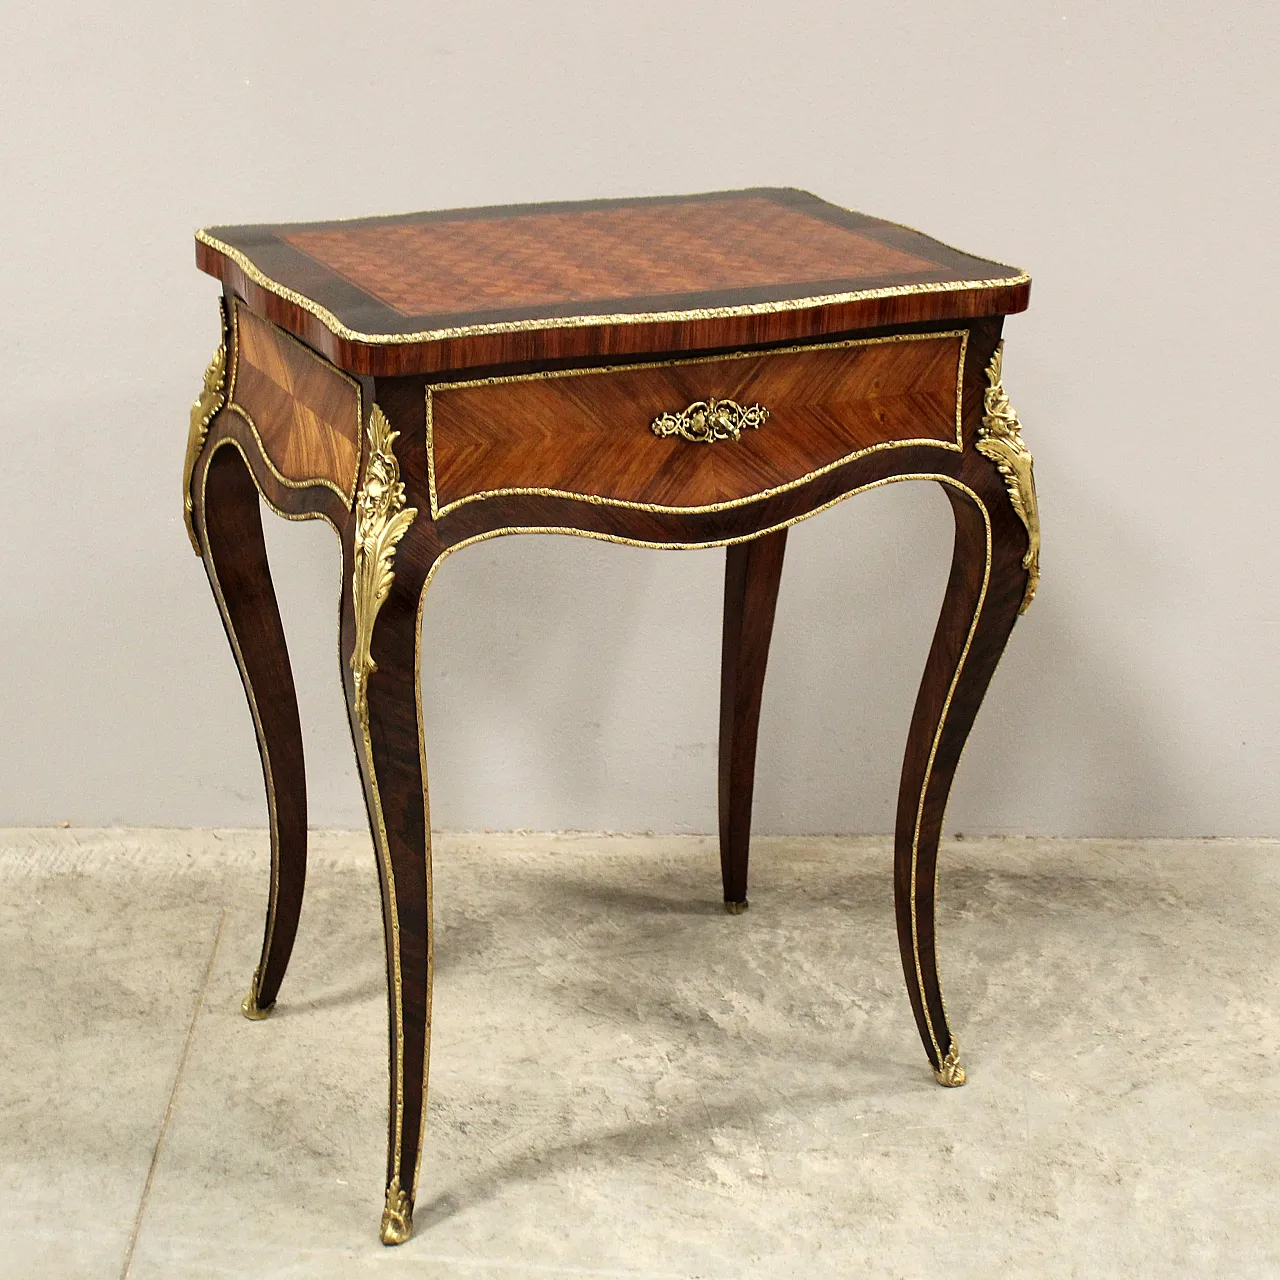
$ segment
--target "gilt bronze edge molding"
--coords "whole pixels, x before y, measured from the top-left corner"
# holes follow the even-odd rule
[[[655,361],[539,371],[441,383],[428,381],[425,385],[426,445],[429,506],[433,521],[466,504],[497,497],[518,496],[552,497],[661,514],[688,515],[721,512],[766,499],[799,487],[847,463],[887,449],[920,446],[963,452],[963,409],[964,379],[971,329],[964,328],[859,337],[759,350],[728,352],[710,356],[683,356]],[[449,391],[520,382],[677,367],[717,362],[908,342],[930,341],[947,338],[958,338],[954,442],[931,437],[883,442],[858,449],[791,481],[739,498],[712,503],[681,506],[652,503],[540,486],[515,486],[479,491],[439,505],[434,448],[434,397]]]
[[[346,493],[335,483],[326,477],[316,477],[300,480],[285,476],[272,458],[252,415],[244,406],[232,400],[223,406],[226,412],[240,418],[248,427],[264,465],[275,481],[286,488],[297,490],[324,488],[335,494],[350,512],[355,495]]]
[[[371,334],[349,328],[324,306],[269,277],[242,252],[200,229],[195,232],[196,240],[227,258],[255,285],[310,314],[338,339],[370,346],[393,346],[517,332],[613,325],[697,321],[803,310],[876,299],[938,293],[963,293],[986,289],[1017,287],[1030,282],[1031,276],[1024,271],[1012,276],[975,280],[920,283],[731,306],[650,312],[595,314],[454,326],[408,333]]]
[[[408,1239],[411,1228],[411,1203],[400,1188],[399,1171],[403,1140],[404,1106],[404,1023],[399,920],[393,863],[377,777],[368,710],[368,681],[378,668],[371,652],[374,624],[394,581],[393,565],[396,548],[417,515],[417,509],[405,506],[405,488],[393,447],[399,433],[393,431],[382,408],[375,402],[371,407],[367,433],[368,450],[362,483],[356,495],[351,585],[355,630],[350,666],[353,674],[354,704],[368,772],[375,839],[386,880],[392,936],[391,981],[394,1004],[395,1064],[395,1105],[392,1156],[393,1179],[388,1190],[387,1214],[408,1208],[390,1223],[384,1215],[384,1243],[400,1243]],[[398,1199],[392,1203],[393,1189]]]
[[[226,393],[227,407],[241,415],[249,425],[268,467],[278,481],[290,488],[327,487],[341,498],[348,511],[352,508],[358,476],[359,441],[363,422],[363,387],[358,379],[329,360],[300,339],[266,317],[256,312],[239,296],[233,295],[230,317],[230,348],[228,360],[229,370]],[[333,481],[323,477],[297,481],[284,475],[271,457],[249,410],[235,400],[240,364],[240,307],[245,307],[250,313],[282,339],[322,366],[328,373],[335,374],[352,387],[356,397],[356,440],[357,460],[349,488],[345,491]]]
[[[279,506],[269,494],[254,469],[255,463],[250,457],[242,440],[231,434],[219,434],[211,450],[211,455],[224,446],[232,446],[239,454],[253,482],[261,500],[275,516],[292,522],[302,522],[319,519],[325,521],[341,541],[344,531],[330,514],[320,509],[305,510],[298,512],[290,512]],[[236,406],[228,406],[228,411],[243,420],[243,416]],[[270,465],[260,451],[254,450],[260,460],[270,469]]]

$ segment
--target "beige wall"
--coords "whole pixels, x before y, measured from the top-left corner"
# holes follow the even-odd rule
[[[948,826],[970,832],[1280,835],[1276,459],[1277,271],[1277,11],[1255,4],[705,3],[86,4],[9,2],[0,96],[0,352],[3,716],[0,824],[262,824],[264,808],[250,722],[207,587],[181,528],[179,481],[188,407],[215,339],[214,283],[194,270],[191,231],[202,223],[305,219],[488,203],[794,184],[1033,272],[1033,309],[1007,323],[1006,381],[1036,455],[1045,535],[1041,596],[1016,631],[960,770]],[[666,556],[571,538],[488,542],[446,562],[427,605],[424,680],[438,826],[706,830],[713,828],[721,552]],[[766,694],[756,807],[758,830],[880,832],[890,829],[902,739],[949,559],[950,514],[938,491],[899,485],[858,499],[793,531]],[[314,823],[358,826],[364,820],[337,678],[333,621],[339,555],[328,528],[271,522],[270,537],[303,706]]]

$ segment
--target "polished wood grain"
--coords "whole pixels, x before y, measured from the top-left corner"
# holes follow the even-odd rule
[[[724,901],[732,914],[747,908],[748,867],[757,742],[765,674],[787,537],[785,529],[727,548],[722,639],[719,742],[718,807],[720,852]]]
[[[690,196],[449,210],[330,223],[211,227],[197,238],[196,262],[264,315],[352,373],[393,376],[580,358],[603,360],[636,354],[732,348],[805,340],[879,326],[1008,314],[1026,307],[1030,284],[1019,270],[953,249],[909,228],[840,208],[803,191],[761,188]]]
[[[941,484],[956,513],[957,536],[951,577],[913,718],[901,782],[895,840],[895,904],[908,992],[929,1061],[938,1068],[955,1042],[942,1002],[934,931],[934,875],[943,808],[963,743],[1017,614],[1027,575],[1020,562],[1028,541],[996,468],[972,447],[982,410],[981,373],[999,338],[998,322],[974,326],[966,350],[962,453],[921,444],[863,455],[792,489],[741,506],[710,512],[666,512],[613,507],[539,494],[515,494],[464,505],[443,520],[416,519],[397,552],[388,616],[380,617],[376,635],[379,669],[369,685],[380,798],[393,865],[406,867],[404,886],[397,876],[395,904],[400,951],[402,971],[420,976],[429,950],[427,888],[419,869],[430,866],[430,843],[422,808],[426,766],[420,750],[429,730],[414,717],[417,619],[413,606],[432,569],[451,549],[496,530],[553,529],[671,545],[748,538],[726,552],[725,620],[722,669],[720,789],[722,888],[726,903],[745,903],[756,734],[787,524],[851,493],[908,477],[931,477]],[[374,392],[398,432],[407,504],[422,509],[426,482],[426,401],[413,379],[378,381]],[[399,1022],[406,1064],[426,1060],[428,991],[412,986]],[[421,1117],[422,1082],[407,1066],[392,1104]],[[405,1187],[414,1174],[406,1146],[390,1165],[388,1177]]]
[[[234,447],[209,448],[206,469],[199,471],[194,514],[204,563],[240,673],[255,727],[267,795],[271,853],[267,915],[262,951],[249,999],[259,1010],[268,1010],[274,1004],[293,949],[305,886],[307,846],[307,795],[302,736],[291,666],[266,552],[258,488],[242,454]],[[218,417],[224,423],[233,416],[225,412]]]
[[[917,335],[743,358],[684,362],[427,389],[429,445],[435,492],[433,511],[446,513],[451,504],[506,489],[535,488],[624,502],[686,507],[737,501],[798,480],[863,449],[924,439],[959,449],[959,378],[964,334]],[[765,406],[770,416],[761,427],[743,432],[741,439],[710,444],[654,435],[650,427],[656,416],[714,398]]]
[[[963,748],[1017,618],[1028,576],[1021,562],[1027,547],[1026,532],[1011,507],[1002,477],[988,459],[973,451],[966,452],[956,477],[965,487],[943,486],[954,513],[955,531],[952,564],[942,607],[911,719],[900,782],[895,829],[895,914],[905,980],[921,1039],[935,1071],[955,1043],[941,992],[935,934],[937,858],[946,804]]]
[[[423,592],[436,566],[455,550],[499,533],[554,531],[660,547],[726,544],[719,787],[722,885],[725,903],[745,905],[756,745],[766,666],[788,526],[860,491],[903,481],[927,480],[944,488],[957,526],[951,574],[911,722],[900,786],[895,837],[895,906],[904,975],[926,1055],[937,1069],[954,1045],[938,977],[934,884],[943,811],[961,750],[1013,625],[1027,584],[1027,535],[996,467],[974,447],[983,412],[983,372],[999,341],[1002,315],[1026,305],[1026,283],[1001,283],[993,263],[990,287],[950,289],[975,261],[918,236],[789,192],[777,202],[936,264],[939,288],[752,314],[577,322],[572,303],[540,308],[551,328],[467,333],[383,345],[340,335],[303,304],[256,282],[230,257],[203,246],[205,265],[222,278],[274,355],[257,357],[258,402],[290,435],[315,435],[307,419],[279,411],[284,389],[295,400],[295,371],[281,375],[278,323],[349,369],[361,371],[362,413],[376,402],[392,423],[406,506],[418,511],[398,545],[372,641],[377,661],[361,706],[352,681],[354,511],[330,484],[286,483],[259,450],[248,414],[217,413],[194,468],[196,529],[236,647],[251,701],[279,703],[259,732],[268,789],[279,812],[272,926],[262,954],[262,998],[274,998],[291,945],[305,874],[305,796],[293,690],[251,488],[291,519],[322,515],[339,530],[344,562],[340,647],[343,676],[382,886],[389,994],[390,1104],[387,1187],[416,1199],[430,1036],[432,972],[431,845],[417,649]],[[398,316],[414,290],[460,288],[460,250],[446,277],[373,281],[390,302],[363,291],[312,252],[351,272],[340,237],[312,240],[306,253],[284,237],[298,228],[249,228],[237,241],[254,263],[288,267],[300,297],[341,302],[361,323]],[[741,441],[708,446],[655,438],[648,428],[653,416],[713,396],[765,403],[773,416]],[[790,353],[746,349],[829,335],[911,340]],[[666,264],[650,243],[650,257],[621,255],[618,271],[706,271],[707,258]],[[512,221],[528,209],[420,215],[395,224]],[[528,252],[503,289],[532,291],[549,280],[568,292],[563,252],[559,279],[530,268]],[[647,353],[667,371],[636,361],[620,370],[567,373],[563,360],[600,365]],[[493,311],[504,264],[495,260],[473,302]],[[610,269],[603,236],[574,279],[589,280]],[[783,287],[751,285],[740,261],[736,295],[785,295]],[[476,364],[499,381],[457,386]],[[446,228],[473,255],[484,237]],[[555,208],[570,219],[613,202]],[[671,364],[690,351],[713,357],[703,364]],[[432,508],[433,478],[442,504],[456,504],[437,519]],[[543,489],[458,502],[495,489]],[[342,437],[367,454],[361,431]],[[308,412],[331,423],[312,396]],[[572,489],[613,503],[565,496]]]
[[[516,214],[485,219],[367,222],[284,232],[282,238],[407,318],[464,315],[488,310],[530,310],[563,305],[784,286],[807,282],[929,273],[935,262],[764,196],[728,197],[703,201],[658,202]]]
[[[368,684],[368,739],[357,701],[350,663],[355,643],[351,545],[344,545],[344,585],[341,609],[340,654],[350,725],[376,851],[382,899],[389,1002],[389,1123],[386,1182],[399,1187],[411,1203],[416,1199],[418,1159],[425,1116],[432,991],[432,936],[430,830],[428,820],[426,763],[418,720],[418,605],[425,577],[421,559],[398,555],[386,599],[379,612],[376,633],[377,670]]]
[[[284,332],[237,302],[234,308],[231,403],[249,415],[269,461],[285,479],[304,485],[328,480],[349,500],[354,491],[360,446],[361,402],[359,384]]]

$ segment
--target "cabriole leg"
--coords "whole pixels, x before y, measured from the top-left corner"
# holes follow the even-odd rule
[[[1029,603],[1038,575],[1039,528],[1028,452],[1021,489],[1015,502],[1015,483],[1007,469],[991,465],[986,434],[980,433],[977,450],[967,456],[959,480],[944,485],[954,513],[956,532],[952,566],[942,609],[911,721],[899,793],[895,845],[895,907],[901,954],[909,995],[923,1043],[940,1085],[957,1086],[966,1083],[957,1043],[949,1024],[938,975],[935,932],[936,859],[946,803],[961,752],[1018,614]]]
[[[389,994],[389,1128],[386,1191],[380,1236],[385,1245],[401,1244],[410,1237],[425,1117],[431,1010],[432,957],[430,830],[418,683],[419,611],[425,575],[408,548],[399,546],[418,513],[407,505],[392,444],[397,437],[376,404],[370,418],[364,479],[356,500],[354,532],[344,580],[342,652],[350,722],[361,771],[382,894]]]
[[[294,945],[305,884],[307,833],[307,803],[303,747],[294,682],[264,543],[259,495],[245,461],[235,446],[215,444],[193,504],[194,528],[205,568],[241,675],[256,730],[267,796],[271,846],[271,873],[265,930],[260,960],[241,1010],[254,1020],[267,1016],[276,999]]]
[[[786,529],[727,547],[721,678],[718,805],[721,866],[726,909],[734,915],[746,910],[749,848],[757,739],[764,679],[786,543]]]

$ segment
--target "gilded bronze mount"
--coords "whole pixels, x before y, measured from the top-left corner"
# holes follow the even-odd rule
[[[405,490],[392,446],[397,436],[379,407],[374,404],[367,428],[368,450],[364,481],[356,498],[353,588],[356,640],[351,660],[358,712],[367,734],[367,680],[377,668],[370,651],[375,620],[390,591],[395,550],[419,512],[405,506]],[[1038,585],[1040,532],[1031,453],[1023,442],[1017,416],[1001,386],[1002,343],[986,369],[989,386],[984,393],[984,412],[975,447],[995,464],[1006,485],[1012,507],[1029,534],[1023,563],[1028,575],[1021,612],[1029,605]],[[743,429],[758,429],[770,416],[766,407],[712,399],[654,419],[652,433],[704,443],[741,438]],[[189,530],[192,534],[190,481],[212,421],[226,400],[226,340],[206,370],[201,396],[192,407],[184,489]],[[412,1233],[412,1204],[396,1176],[387,1189],[381,1228],[382,1243],[395,1246],[408,1240]],[[967,1082],[954,1039],[934,1072],[939,1085],[958,1088]],[[255,970],[250,989],[240,1009],[251,1020],[266,1019],[275,1005],[259,1005],[260,970]],[[746,902],[725,904],[728,913],[737,914],[748,909]],[[947,476],[927,477],[954,484]],[[481,537],[518,530],[502,529]]]
[[[272,1012],[274,1008],[274,1001],[270,1004],[264,1006],[260,1004],[260,989],[261,971],[260,967],[254,970],[249,992],[241,1003],[241,1011],[244,1017],[253,1021],[265,1020]]]
[[[743,406],[732,400],[713,398],[707,401],[696,401],[681,412],[667,412],[654,419],[651,429],[656,436],[663,437],[677,436],[694,443],[714,443],[721,440],[740,440],[743,429],[758,429],[770,416],[768,409],[758,404]]]
[[[1027,531],[1029,545],[1021,563],[1029,574],[1019,612],[1025,613],[1036,593],[1039,581],[1040,525],[1034,478],[1032,454],[1023,441],[1017,414],[1002,386],[1002,362],[1004,343],[1000,341],[985,372],[990,386],[984,391],[984,412],[976,444],[978,451],[993,461],[1005,481],[1011,504]]]
[[[939,1065],[934,1071],[937,1082],[944,1087],[959,1087],[965,1085],[967,1077],[966,1072],[959,1060],[958,1044],[953,1037],[949,1050]]]
[[[201,392],[191,407],[188,437],[184,464],[183,481],[184,519],[191,544],[196,555],[201,557],[202,553],[194,522],[194,500],[192,485],[195,467],[206,440],[211,421],[226,403],[227,315],[225,302],[219,300],[221,341],[205,370]]]
[[[401,1188],[399,1177],[395,1176],[387,1189],[379,1237],[384,1245],[398,1245],[406,1242],[412,1234],[412,1216],[413,1206]]]

